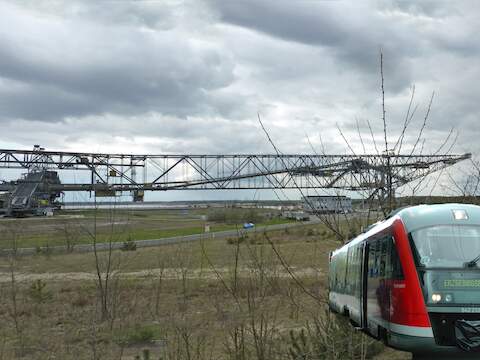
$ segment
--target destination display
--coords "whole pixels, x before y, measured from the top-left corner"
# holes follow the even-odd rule
[[[480,288],[480,279],[447,279],[443,280],[443,287],[446,288],[456,289],[473,288]]]

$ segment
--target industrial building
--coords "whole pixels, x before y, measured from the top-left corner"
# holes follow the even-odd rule
[[[302,206],[304,211],[310,213],[347,213],[352,212],[352,199],[348,197],[344,196],[306,196],[302,198]]]

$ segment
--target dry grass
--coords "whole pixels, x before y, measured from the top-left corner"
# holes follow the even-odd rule
[[[95,279],[95,260],[93,254],[41,255],[0,260],[0,359],[26,358],[31,359],[133,359],[147,349],[152,359],[289,359],[289,334],[302,328],[313,318],[324,315],[328,253],[338,245],[321,225],[268,233],[271,244],[263,234],[252,235],[241,242],[207,239],[201,242],[165,246],[126,252],[116,251],[111,254],[110,291],[108,298],[108,317],[102,317],[98,293],[98,283]],[[105,269],[109,253],[99,253],[100,268]],[[410,359],[404,354],[388,350],[387,355],[397,359]],[[290,267],[286,269],[276,254],[271,243]],[[16,310],[12,304],[12,294],[16,295]],[[15,283],[11,282],[11,269],[14,269]]]

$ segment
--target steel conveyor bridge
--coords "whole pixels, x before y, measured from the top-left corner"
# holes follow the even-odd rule
[[[398,155],[384,154],[362,155],[286,154],[182,155],[144,155],[57,151],[47,151],[37,146],[32,150],[0,149],[0,175],[6,174],[9,169],[23,169],[27,172],[46,170],[61,173],[69,171],[81,171],[83,175],[76,176],[77,180],[48,185],[52,192],[79,191],[94,191],[99,194],[111,195],[117,192],[129,191],[133,192],[179,190],[263,189],[328,188],[350,190],[365,190],[382,188],[388,185],[396,188],[469,158],[472,154],[450,155]],[[13,191],[16,182],[3,180],[0,184],[0,191]]]

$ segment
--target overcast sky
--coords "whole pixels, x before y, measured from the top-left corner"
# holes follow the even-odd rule
[[[50,150],[109,151],[133,153],[239,153],[274,152],[258,125],[258,111],[280,150],[286,153],[307,153],[321,150],[321,138],[327,153],[350,153],[336,126],[340,127],[356,152],[363,152],[356,128],[357,121],[368,153],[374,151],[366,120],[370,121],[378,143],[382,138],[379,54],[383,50],[389,142],[394,143],[401,128],[413,86],[416,90],[415,103],[418,107],[406,140],[405,151],[416,138],[432,91],[435,95],[424,138],[426,151],[435,151],[454,126],[459,133],[454,152],[480,152],[478,112],[480,80],[479,53],[480,3],[473,1],[383,1],[361,2],[256,0],[180,1],[32,1],[0,3],[0,148],[29,148],[38,143]]]

